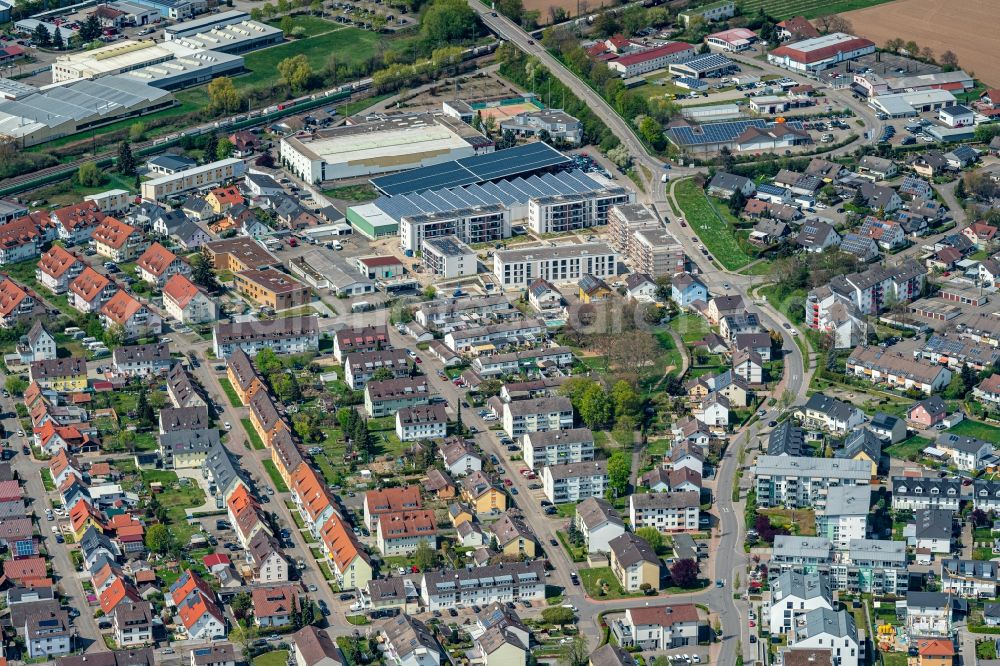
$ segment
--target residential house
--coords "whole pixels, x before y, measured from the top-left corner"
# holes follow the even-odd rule
[[[108,215],[94,229],[91,236],[97,254],[115,263],[124,263],[135,259],[146,246],[145,236],[140,230]]]
[[[77,256],[59,245],[54,245],[40,257],[35,273],[36,281],[54,294],[61,294],[67,291],[71,282],[76,279],[84,269],[85,265]]]
[[[527,559],[532,559],[541,551],[537,538],[518,509],[512,508],[504,513],[498,520],[488,526],[487,530],[491,538],[496,540],[497,548],[502,555],[521,556]],[[463,523],[464,527],[472,523]]]
[[[994,599],[997,594],[998,575],[1000,575],[1000,562],[992,560],[986,561],[952,558],[941,561],[941,587],[940,592],[970,598],[983,598]]]
[[[610,550],[610,542],[625,532],[624,523],[616,510],[605,500],[601,498],[590,497],[580,502],[576,507],[575,522],[577,528],[583,536],[589,553],[595,553],[602,552],[607,554]]]
[[[892,160],[870,155],[866,155],[860,159],[858,169],[859,173],[868,175],[877,181],[892,179],[898,172],[897,164]]]
[[[661,562],[648,542],[630,532],[625,532],[609,541],[611,569],[625,592],[636,592],[647,589],[659,590],[660,586],[661,570]]]
[[[930,396],[930,397],[920,401],[911,406],[907,411],[907,421],[920,429],[925,429],[933,427],[942,421],[947,415],[947,407],[940,396]]]
[[[804,614],[802,624],[796,628],[789,642],[791,646],[798,649],[807,648],[830,649],[834,657],[834,662],[843,666],[857,666],[862,663],[862,645],[859,641],[858,631],[854,621],[854,616],[847,610],[834,611],[826,608],[816,608]]]
[[[216,302],[182,273],[174,273],[165,283],[162,288],[163,303],[166,313],[174,320],[183,324],[197,324],[216,320],[218,316],[218,310]]]
[[[435,404],[401,408],[396,412],[395,423],[395,432],[402,442],[442,438],[446,437],[449,420],[444,405],[440,404]]]
[[[794,415],[802,420],[806,426],[826,430],[836,435],[844,435],[861,425],[865,420],[865,415],[860,409],[820,393],[814,393],[809,399],[805,405],[796,408]]]
[[[894,510],[902,510],[941,509],[953,511],[958,511],[961,494],[961,480],[956,478],[918,477],[903,477],[895,476],[891,478],[892,498],[892,505]]]
[[[700,506],[700,493],[691,491],[673,492],[634,494],[629,496],[629,519],[633,529],[644,527],[652,527],[663,533],[688,532],[697,531]]]
[[[119,289],[117,285],[90,267],[86,267],[78,276],[69,283],[70,303],[75,309],[85,314],[93,312],[99,312],[103,306]]]
[[[491,483],[486,475],[479,471],[475,471],[461,480],[461,493],[463,498],[472,508],[477,513],[490,513],[495,514],[507,510],[507,495]]]
[[[421,507],[421,503],[419,487],[415,486],[404,486],[406,487],[378,489],[366,492],[363,503],[364,518],[366,526],[370,529],[374,529],[380,516],[391,513],[417,509]]]
[[[142,280],[161,289],[169,278],[175,275],[191,275],[191,266],[180,257],[158,243],[154,243],[136,260],[136,267],[138,274]]]
[[[750,197],[755,190],[755,185],[752,179],[724,172],[717,172],[713,177],[706,190],[709,195],[716,196],[727,200],[733,197],[737,191],[746,197]]]
[[[294,587],[289,585],[279,586],[256,587],[251,590],[252,603],[254,622],[258,627],[280,627],[292,624],[293,620],[293,615],[299,605],[299,594]]]
[[[671,283],[671,297],[677,304],[680,308],[686,308],[696,301],[708,301],[708,289],[700,280],[690,273],[680,273],[673,277]]]
[[[462,439],[457,437],[452,439],[444,446],[439,449],[446,470],[453,476],[461,477],[482,469],[482,458],[471,446]]]
[[[162,322],[158,315],[126,291],[120,289],[101,307],[100,312],[102,322],[107,329],[120,328],[124,341],[129,341],[141,338],[160,336],[162,329]]]
[[[994,465],[998,462],[993,444],[973,437],[962,436],[951,433],[941,433],[935,443],[935,447],[944,452],[954,465],[960,470],[975,473],[981,471],[988,465]]]
[[[628,648],[638,648],[642,650],[660,651],[697,645],[700,640],[700,622],[698,609],[694,604],[686,603],[626,609],[623,619],[612,623],[611,629],[619,644]]]
[[[796,626],[800,617],[817,608],[833,609],[833,596],[831,582],[828,575],[815,571],[808,573],[803,573],[792,571],[783,571],[771,585],[771,602],[768,627],[771,633],[775,635],[789,634]]]

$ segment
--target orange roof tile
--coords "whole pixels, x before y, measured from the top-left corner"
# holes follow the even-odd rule
[[[86,302],[91,302],[111,283],[109,279],[88,266],[70,283],[69,288],[73,293],[78,295]]]
[[[129,236],[137,231],[135,228],[111,216],[107,216],[94,230],[91,237],[98,243],[117,249],[119,249],[124,246]]]
[[[130,294],[123,290],[118,290],[104,305],[101,309],[101,313],[115,323],[123,326],[144,306]]]
[[[164,298],[168,298],[174,302],[178,307],[183,308],[201,291],[188,277],[181,274],[175,274],[167,280],[162,290]]]
[[[162,276],[173,262],[177,259],[177,255],[172,252],[157,242],[151,245],[137,260],[136,264],[138,268],[142,269],[158,277]]]
[[[72,528],[77,533],[86,523],[88,519],[93,519],[103,532],[104,523],[103,516],[83,499],[80,499],[70,510],[70,516]]]
[[[53,245],[48,251],[41,256],[37,265],[42,272],[54,278],[58,279],[75,265],[81,263],[79,258],[61,246],[57,245]]]
[[[92,201],[85,201],[60,208],[53,211],[52,214],[64,228],[70,231],[74,230],[79,227],[88,226],[94,226],[101,222],[107,215],[99,209],[96,203]]]
[[[213,195],[220,204],[224,204],[235,205],[244,203],[244,199],[242,195],[235,186],[227,186],[223,187],[219,187],[211,190],[210,194]]]
[[[28,295],[26,290],[9,278],[5,277],[0,282],[0,316],[7,316],[17,309]]]
[[[101,607],[106,615],[110,614],[115,608],[120,603],[127,598],[135,603],[141,600],[137,592],[130,584],[126,584],[123,578],[118,578],[101,593],[99,598]]]

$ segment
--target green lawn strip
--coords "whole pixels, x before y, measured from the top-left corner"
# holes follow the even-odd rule
[[[274,489],[279,492],[284,493],[289,491],[287,485],[282,478],[276,466],[272,460],[263,460],[262,464],[274,485]]]
[[[580,568],[579,575],[582,584],[589,596],[596,599],[617,599],[645,596],[641,593],[625,593],[610,567]],[[607,593],[603,593],[602,587],[598,584],[600,580],[607,584],[608,588]]]
[[[192,481],[184,484],[180,483],[175,472],[167,471],[143,470],[142,477],[145,483],[160,482],[163,486],[163,491],[157,495],[158,502],[167,509],[167,523],[173,536],[182,547],[187,546],[191,536],[198,528],[188,523],[186,509],[202,506],[206,498],[204,493],[198,485]]]
[[[288,659],[288,650],[276,650],[253,657],[252,666],[286,666]]]
[[[568,503],[564,503],[556,505],[559,516],[565,518],[574,518],[576,511],[577,503],[573,502]]]
[[[257,450],[263,450],[265,446],[264,442],[256,431],[250,419],[248,418],[242,418],[241,422],[247,434],[252,447]]]
[[[56,488],[51,472],[48,468],[41,468],[40,471],[43,484],[45,490],[49,492],[56,490]]]
[[[741,268],[751,262],[755,257],[747,254],[737,242],[732,225],[734,219],[724,204],[717,205],[708,199],[703,191],[691,178],[678,182],[675,188],[675,195],[689,226],[698,236],[712,255],[727,269],[734,270]]]
[[[685,344],[691,344],[704,338],[710,331],[710,327],[707,320],[700,315],[688,313],[682,313],[671,320],[669,324],[670,328],[679,335]]]
[[[232,406],[238,408],[243,406],[234,387],[227,377],[219,377],[219,382],[227,396]]]
[[[582,547],[578,548],[571,545],[565,532],[560,530],[556,533],[559,541],[567,552],[573,562],[582,562],[586,560],[586,549]]]
[[[967,436],[977,438],[995,444],[1000,444],[1000,428],[985,423],[969,420],[964,420],[947,431],[962,436]]]
[[[377,193],[372,185],[366,184],[357,184],[344,186],[323,190],[323,194],[341,200],[354,202],[369,201],[373,200],[377,197]]]
[[[914,436],[892,445],[886,447],[885,451],[890,457],[908,460],[915,461],[921,457],[921,451],[927,447],[933,445],[932,441],[923,437],[914,435]]]
[[[368,618],[364,615],[348,615],[344,617],[350,624],[358,626],[366,625],[370,622]]]

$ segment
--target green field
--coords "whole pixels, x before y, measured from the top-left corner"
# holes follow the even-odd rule
[[[304,54],[315,72],[327,66],[329,59],[334,58],[339,64],[353,64],[363,62],[375,54],[377,45],[382,38],[376,33],[351,27],[345,27],[312,37],[288,42],[282,45],[246,54],[244,64],[249,74],[235,78],[234,82],[238,88],[248,88],[275,83],[278,79],[277,64],[283,60],[300,54]]]
[[[254,449],[261,450],[265,448],[265,445],[262,439],[253,426],[252,421],[248,418],[242,418],[241,422],[247,434],[249,440]]]
[[[915,461],[921,457],[921,451],[934,443],[930,440],[916,435],[885,448],[885,453],[894,458]]]
[[[736,270],[750,263],[754,258],[746,253],[737,242],[730,224],[728,209],[723,205],[715,206],[705,195],[703,190],[691,179],[677,181],[674,191],[677,201],[683,211],[689,225],[716,260],[729,270]]]
[[[884,3],[891,0],[743,0],[738,3],[744,15],[756,14],[762,6],[770,16],[779,19],[784,19],[801,15],[807,18],[814,18],[820,16],[850,11]]]
[[[995,444],[1000,444],[1000,428],[985,423],[968,420],[964,420],[952,428],[947,431],[962,436],[974,437]]]
[[[683,342],[688,345],[702,339],[711,331],[707,320],[699,315],[686,313],[677,316],[672,319],[669,324],[670,328],[680,335]]]
[[[307,15],[291,16],[293,28],[302,27],[305,31],[305,37],[309,38],[320,34],[324,34],[343,27],[339,24],[326,19],[315,16]],[[270,26],[279,27],[283,19],[275,19],[267,22]]]

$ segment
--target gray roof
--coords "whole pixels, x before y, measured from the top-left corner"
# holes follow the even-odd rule
[[[819,597],[826,600],[828,604],[832,604],[832,589],[829,576],[819,572],[804,573],[792,571],[783,571],[772,585],[772,601],[776,603],[788,597],[806,600]]]
[[[587,526],[588,530],[592,529],[606,522],[615,525],[624,527],[624,524],[620,516],[610,503],[603,499],[591,497],[584,500],[577,505],[576,509],[579,519]]]
[[[751,182],[749,178],[725,172],[717,172],[709,184],[709,189],[719,189],[729,191],[741,190],[746,184]]]
[[[829,558],[832,552],[832,544],[830,540],[824,537],[813,537],[789,535],[776,535],[773,546],[773,557],[778,558],[793,559],[804,558],[825,559]]]
[[[842,480],[868,480],[871,476],[871,465],[867,461],[833,458],[791,457],[766,455],[758,457],[755,465],[757,475],[780,476],[800,476],[823,477]]]
[[[977,438],[957,435],[953,433],[942,433],[937,440],[938,444],[944,446],[966,453],[977,453],[984,447],[994,448],[993,444]]]
[[[965,559],[952,558],[941,561],[942,573],[968,578],[997,581],[1000,573],[1000,562],[994,561],[965,560]]]
[[[828,516],[842,516],[867,514],[870,508],[871,490],[870,486],[845,485],[847,486],[832,486],[827,491],[826,505],[823,513]]]
[[[814,393],[809,399],[803,408],[807,410],[820,412],[831,418],[840,421],[848,421],[854,413],[858,412],[857,408],[831,397],[827,396],[822,393]]]
[[[630,532],[626,532],[609,541],[609,548],[622,567],[629,567],[640,562],[647,562],[660,566],[660,561],[653,549],[647,541]]]
[[[938,592],[930,592],[908,591],[906,595],[906,604],[908,610],[918,608],[946,608],[950,606],[948,595]]]
[[[804,431],[790,420],[785,420],[769,433],[768,441],[767,454],[771,456],[793,456],[797,457],[809,455],[810,449],[805,446]]]
[[[906,543],[902,541],[867,539],[854,539],[849,542],[848,550],[850,560],[856,563],[860,561],[883,562],[888,562],[900,567],[906,567],[907,562]]]
[[[380,628],[381,632],[385,635],[387,643],[391,644],[399,658],[404,660],[417,649],[424,648],[430,651],[440,653],[439,645],[430,630],[420,621],[407,615],[400,615],[384,622]]]
[[[860,428],[848,434],[843,443],[843,447],[836,452],[837,458],[853,458],[863,452],[872,460],[877,463],[881,456],[881,450],[882,442],[880,438],[867,428]]]
[[[679,509],[700,506],[699,491],[683,491],[681,492],[649,493],[632,494],[630,500],[633,506],[637,509]]]
[[[961,479],[953,478],[919,477],[900,477],[896,476],[891,478],[892,486],[892,493],[894,497],[936,497],[945,496],[959,498],[961,491]]]
[[[509,587],[521,584],[538,583],[544,580],[544,563],[540,560],[528,562],[505,563],[471,569],[462,569],[451,571],[427,571],[423,578],[424,587],[434,594],[440,591],[448,592],[456,589],[460,586],[465,587],[478,585],[483,586],[504,586]]]
[[[173,407],[163,408],[160,413],[160,419],[161,429],[168,432],[175,431],[205,430],[210,428],[209,412],[207,406],[196,406],[192,407]]]
[[[219,490],[224,495],[239,480],[243,480],[243,473],[241,469],[234,461],[223,445],[219,444],[209,452],[205,465]]]
[[[572,478],[598,476],[607,476],[607,460],[596,460],[547,466],[548,473],[554,480],[558,480]]]
[[[925,509],[916,511],[914,519],[916,529],[915,534],[918,539],[926,538],[931,539],[950,539],[952,533],[953,515],[952,511],[936,509]]]
[[[849,638],[857,643],[857,630],[853,615],[844,610],[834,611],[824,608],[817,608],[805,613],[805,627],[804,632],[806,636],[813,637],[824,633],[837,637]]]
[[[164,451],[172,454],[206,452],[211,450],[220,443],[219,431],[215,429],[195,430],[197,431],[176,430],[158,435],[159,444]]]

